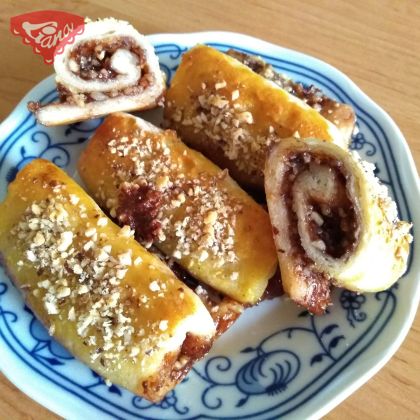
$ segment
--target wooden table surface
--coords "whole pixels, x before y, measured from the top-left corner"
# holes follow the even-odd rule
[[[369,96],[389,113],[401,129],[409,144],[418,168],[420,163],[420,2],[416,0],[377,0],[329,1],[325,0],[283,1],[274,0],[241,2],[237,0],[165,1],[106,0],[80,1],[3,1],[0,8],[0,121],[6,117],[25,93],[51,72],[51,68],[43,64],[39,56],[35,57],[30,48],[22,45],[21,40],[8,33],[9,17],[34,10],[61,9],[93,18],[111,16],[129,21],[143,33],[184,32],[211,30],[226,30],[246,33],[317,57],[340,69],[356,82]],[[409,419],[420,418],[420,317],[418,314],[411,330],[402,346],[385,367],[365,385],[326,416],[330,419],[355,418],[392,419],[396,418]],[[52,419],[57,417],[27,397],[0,373],[0,419]]]

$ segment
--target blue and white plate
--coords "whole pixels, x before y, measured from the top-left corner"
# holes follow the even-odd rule
[[[297,418],[321,417],[364,383],[385,364],[400,345],[410,328],[418,305],[420,293],[420,254],[414,241],[407,274],[391,290],[362,296],[342,289],[334,292],[334,305],[324,317],[312,317],[284,298],[265,302],[257,307],[247,310],[234,326],[217,342],[209,355],[194,367],[186,379],[159,404],[153,404],[117,386],[107,387],[101,378],[75,359],[52,339],[24,304],[21,296],[4,273],[0,271],[0,366],[4,374],[23,391],[35,400],[65,418],[213,419],[276,418],[282,416]],[[197,43],[205,43],[222,50],[233,48],[261,56],[279,70],[306,84],[314,84],[333,97],[352,105],[357,112],[359,133],[353,137],[352,148],[377,166],[377,174],[389,188],[397,203],[401,218],[414,222],[414,237],[420,237],[419,187],[416,169],[404,138],[392,119],[344,75],[334,68],[316,59],[244,35],[216,32],[190,34],[166,34],[150,36],[168,79],[172,76],[184,51]],[[53,128],[39,126],[26,108],[27,100],[54,101],[57,96],[53,79],[49,77],[33,88],[0,127],[0,199],[5,196],[8,184],[25,164],[37,157],[48,158],[73,175],[78,157],[91,133],[100,124],[100,120]]]

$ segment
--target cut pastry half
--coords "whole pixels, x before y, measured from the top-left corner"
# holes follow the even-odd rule
[[[116,111],[142,110],[156,107],[161,102],[165,87],[164,77],[159,67],[158,59],[150,42],[127,22],[109,18],[87,22],[82,33],[75,36],[75,41],[62,47],[62,53],[59,45],[54,61],[59,102],[46,105],[31,102],[27,105],[41,124],[49,126],[66,124],[97,117]]]
[[[411,225],[398,219],[397,207],[388,194],[387,188],[375,177],[372,164],[361,161],[358,156],[342,149],[334,144],[315,139],[300,140],[290,137],[275,145],[269,154],[265,169],[265,184],[267,201],[280,265],[284,290],[295,301],[315,313],[322,313],[330,303],[330,288],[335,285],[359,292],[372,292],[387,289],[402,276],[407,266],[411,236],[409,232]]]

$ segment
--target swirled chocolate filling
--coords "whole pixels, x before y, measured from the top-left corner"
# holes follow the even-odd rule
[[[357,245],[359,234],[359,222],[353,202],[348,193],[347,180],[341,162],[331,157],[323,155],[315,156],[305,153],[293,154],[288,157],[289,168],[284,178],[285,180],[280,190],[286,201],[290,225],[293,230],[290,235],[293,246],[297,253],[303,258],[307,258],[301,243],[301,239],[298,230],[298,219],[296,214],[293,210],[293,198],[292,185],[304,171],[311,171],[311,162],[315,163],[319,167],[324,167],[334,174],[334,193],[330,196],[322,196],[311,191],[307,191],[308,200],[304,223],[307,227],[312,244],[326,254],[336,259],[342,258],[351,253]]]
[[[87,41],[79,43],[70,54],[69,61],[69,67],[70,71],[82,79],[88,81],[99,80],[104,82],[104,91],[100,92],[73,92],[61,84],[57,82],[57,89],[61,103],[75,104],[81,106],[86,103],[108,99],[123,95],[128,96],[137,95],[150,86],[153,81],[152,76],[149,71],[144,52],[137,44],[133,38],[126,36],[121,36],[113,38]],[[111,66],[111,59],[114,53],[120,49],[127,50],[138,57],[138,65],[141,71],[141,77],[135,85],[127,87],[123,89],[106,90],[106,82],[112,80],[119,75]]]
[[[88,40],[77,45],[70,54],[70,60],[74,60],[76,65],[72,71],[84,80],[94,80],[99,79],[104,81],[115,78],[118,73],[111,68],[111,56],[119,49],[123,49],[129,51],[138,57],[139,61],[139,67],[143,70],[145,63],[145,57],[143,51],[131,37],[125,36],[121,36],[113,38],[96,40]]]
[[[335,259],[344,259],[356,248],[359,238],[359,221],[355,206],[348,192],[348,178],[341,162],[327,155],[303,152],[292,152],[285,158],[288,165],[284,175],[280,191],[286,209],[289,229],[289,239],[291,247],[291,257],[296,261],[295,274],[306,283],[306,296],[297,302],[307,308],[311,313],[322,314],[330,303],[331,279],[328,275],[318,269],[315,263],[304,249],[303,241],[310,241],[310,245],[326,256]],[[305,240],[299,232],[299,222],[303,225],[306,235]],[[294,194],[301,192],[298,202]],[[301,220],[298,219],[297,209]]]

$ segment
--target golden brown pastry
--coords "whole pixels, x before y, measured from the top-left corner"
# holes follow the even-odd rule
[[[171,257],[198,280],[242,303],[254,304],[261,297],[277,265],[277,261],[268,214],[253,200],[223,171],[199,153],[190,149],[182,143],[173,131],[164,131],[139,118],[126,114],[119,113],[108,116],[94,134],[79,161],[79,172],[88,190],[102,207],[121,223],[130,225],[144,242],[155,245],[167,256]]]
[[[238,60],[207,46],[199,45],[185,53],[167,92],[165,107],[165,118],[170,127],[176,129],[182,139],[189,145],[200,151],[223,168],[228,168],[232,177],[245,187],[263,190],[263,171],[268,147],[282,138],[291,136],[310,137],[318,137],[337,144],[345,149],[349,141],[337,127],[325,118],[316,110],[275,83],[257,74]]]
[[[286,91],[300,99],[313,108],[321,113],[321,115],[339,128],[345,140],[350,138],[355,128],[356,118],[355,112],[351,106],[347,104],[341,103],[326,95],[314,85],[306,86],[294,81],[286,75],[278,72],[269,64],[264,61],[261,57],[230,49],[225,53],[236,59],[264,78],[273,82]]]
[[[322,313],[330,302],[330,287],[334,285],[358,292],[371,292],[385,290],[400,278],[406,270],[410,243],[413,239],[409,233],[411,225],[398,219],[396,204],[390,198],[386,189],[373,174],[374,165],[361,161],[357,154],[352,154],[331,143],[315,139],[298,140],[290,137],[275,145],[269,154],[265,169],[265,184],[267,200],[280,266],[284,290],[295,301],[315,313]]]
[[[54,64],[59,102],[46,105],[32,102],[28,104],[29,109],[33,112],[40,123],[48,126],[65,124],[97,117],[118,111],[153,109],[161,100],[165,86],[164,79],[159,67],[158,59],[150,42],[127,22],[109,18],[100,20],[87,22],[82,33],[75,36],[75,41],[64,46],[63,51],[60,45],[54,59]]]
[[[198,297],[175,276],[168,267],[134,240],[128,227],[120,228],[109,220],[89,196],[59,168],[47,161],[38,159],[27,165],[9,187],[8,195],[0,207],[0,253],[4,266],[15,283],[24,295],[27,303],[53,336],[75,356],[104,377],[152,401],[158,401],[184,377],[194,361],[202,357],[210,348],[216,328],[211,317]]]
[[[197,280],[170,257],[164,255],[153,246],[150,251],[159,256],[184,283],[194,291],[201,300],[209,312],[213,319],[216,329],[216,337],[220,336],[226,332],[236,321],[243,312],[249,305],[237,301],[209,286]],[[266,297],[267,291],[273,283],[279,284],[278,278],[271,278],[264,294],[261,300],[281,296],[281,290],[275,289],[273,294]]]

